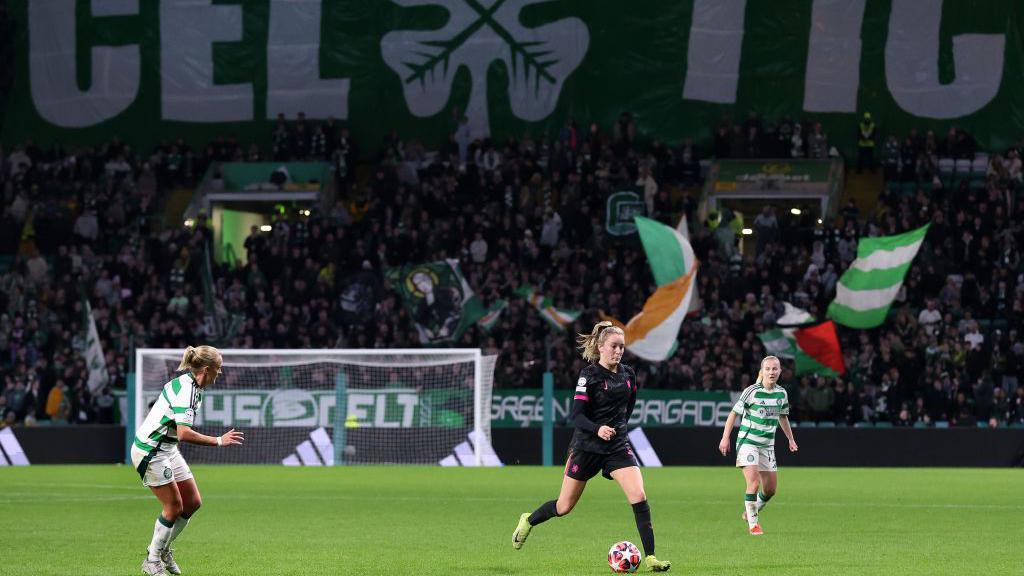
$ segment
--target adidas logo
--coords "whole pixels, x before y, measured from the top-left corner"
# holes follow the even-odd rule
[[[16,438],[11,428],[6,428],[0,431],[0,466],[14,465],[15,466],[28,466],[29,462],[20,444]]]
[[[633,447],[634,453],[639,463],[645,467],[662,467],[662,462],[654,450],[641,427],[637,427],[630,431],[628,435],[630,443]]]
[[[334,466],[334,445],[324,427],[319,427],[310,433],[309,439],[305,440],[296,447],[296,452],[283,459],[282,464],[286,466]]]
[[[504,465],[498,457],[491,444],[483,434],[475,430],[468,435],[469,440],[459,443],[453,450],[453,454],[446,457],[438,463],[442,466],[448,467],[457,466],[476,466],[476,458],[475,449],[479,441],[481,443],[482,457],[482,466],[487,467],[499,467]]]

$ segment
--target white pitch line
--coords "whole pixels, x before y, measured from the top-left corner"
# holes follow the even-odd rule
[[[369,500],[399,502],[413,501],[508,502],[510,498],[494,497],[466,497],[444,496],[437,497],[409,496],[322,495],[312,495],[308,496],[272,494],[227,494],[212,496],[207,497],[219,500],[247,500],[342,501]],[[1011,511],[1024,510],[1024,505],[966,504],[866,503],[788,501],[790,502],[774,502],[773,507],[851,508],[938,509],[963,510],[1006,510]],[[126,500],[143,500],[153,498],[149,494],[92,497],[69,497],[66,493],[8,492],[4,496],[25,496],[5,502],[0,501],[0,505],[33,502],[113,501]],[[693,500],[659,499],[658,502],[666,504],[691,505],[728,505],[735,504],[740,500]],[[589,498],[588,501],[604,503],[621,502],[621,498]]]
[[[50,487],[65,488],[69,487],[84,488],[110,489],[129,490],[137,490],[138,486],[132,486],[112,484],[71,483],[43,482],[9,482],[11,483],[0,482],[0,485],[40,487],[41,486]]]

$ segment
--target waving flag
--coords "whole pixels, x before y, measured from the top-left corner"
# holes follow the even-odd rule
[[[925,226],[900,235],[863,239],[859,240],[857,257],[840,279],[836,287],[836,297],[827,310],[827,316],[838,323],[852,328],[867,329],[876,327],[882,324],[912,262],[918,252],[929,227]]]
[[[644,217],[636,216],[635,222],[658,288],[646,301],[642,310],[625,325],[612,318],[607,318],[625,330],[627,349],[638,357],[651,361],[662,361],[668,358],[675,352],[679,331],[691,304],[696,278],[697,262],[690,244],[678,230]]]
[[[565,331],[568,325],[575,321],[579,316],[581,311],[568,310],[556,308],[550,299],[540,294],[531,286],[522,286],[516,290],[516,294],[524,298],[535,308],[539,311],[544,319],[552,326],[560,331]]]
[[[507,300],[501,299],[491,306],[484,315],[477,322],[481,327],[488,331],[490,331],[497,323],[500,317],[500,316],[507,306]]]
[[[796,376],[811,373],[833,376],[841,375],[845,372],[845,368],[835,326],[831,320],[818,325],[800,329],[790,328],[776,329],[761,333],[759,336],[768,353],[783,358],[795,359],[795,372]]]

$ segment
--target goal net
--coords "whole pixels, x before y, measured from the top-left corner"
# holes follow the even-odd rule
[[[476,349],[256,350],[223,349],[223,374],[203,395],[202,407],[196,417],[196,429],[204,434],[218,435],[233,427],[245,433],[245,445],[219,449],[183,444],[181,450],[190,463],[244,463],[300,465],[372,464],[436,464],[457,458],[460,465],[487,465],[494,459],[490,443],[490,405],[496,356],[484,356]],[[134,393],[134,422],[128,423],[133,431],[142,421],[165,384],[175,377],[184,351],[171,349],[137,349],[136,354],[136,383]]]

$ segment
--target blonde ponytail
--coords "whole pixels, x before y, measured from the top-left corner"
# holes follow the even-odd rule
[[[603,321],[596,324],[590,334],[577,334],[577,343],[582,355],[583,359],[589,362],[597,362],[600,358],[600,354],[598,349],[609,334],[624,334],[623,330],[617,327],[610,321]]]
[[[185,350],[183,357],[177,369],[179,371],[188,369],[192,369],[191,368],[195,359],[195,348],[189,345]]]
[[[207,366],[213,366],[217,365],[220,354],[218,350],[211,346],[202,345],[197,347],[189,346],[185,349],[182,359],[177,370],[188,370],[194,373]]]

